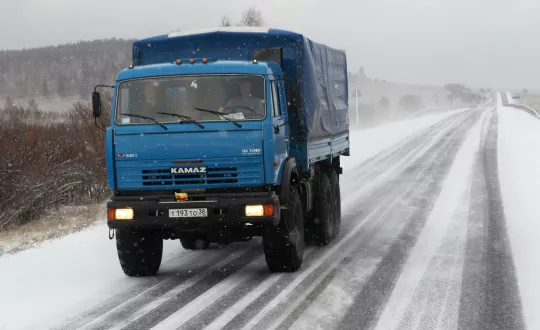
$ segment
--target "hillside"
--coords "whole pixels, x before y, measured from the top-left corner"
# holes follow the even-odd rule
[[[95,84],[112,82],[118,71],[130,64],[131,52],[131,41],[120,39],[107,39],[81,42],[50,47],[19,50],[8,50],[0,51],[0,97],[12,96],[16,101],[36,99],[40,105],[56,100],[65,102],[66,106],[72,104],[71,100],[76,100],[81,98],[88,99],[92,88]]]
[[[92,88],[97,84],[112,83],[118,72],[129,65],[131,61],[131,40],[117,39],[107,39],[81,42],[42,48],[0,51],[0,108],[5,108],[6,98],[9,96],[14,104],[26,106],[33,98],[42,110],[64,113],[70,110],[75,102],[89,99]],[[399,104],[405,95],[420,99],[410,106],[415,108],[448,105],[447,92],[444,87],[428,86],[418,86],[407,84],[398,84],[367,77],[363,74],[349,73],[350,87],[351,123],[356,123],[356,98],[354,92],[357,86],[359,90],[359,118],[360,126],[368,126],[405,116],[409,111],[403,112]]]

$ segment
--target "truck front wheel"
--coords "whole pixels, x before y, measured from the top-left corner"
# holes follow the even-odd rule
[[[287,201],[283,201],[286,205],[286,209],[281,211],[281,218],[278,226],[267,229],[263,236],[263,243],[265,256],[268,268],[273,272],[295,272],[300,268],[303,260],[304,248],[304,222],[301,202],[298,192],[295,187],[290,186],[289,191],[289,197]]]
[[[144,276],[155,275],[158,271],[161,263],[163,248],[163,239],[157,235],[154,231],[138,229],[137,228],[116,229],[116,242],[118,255],[121,267],[125,274],[130,277],[137,276]]]

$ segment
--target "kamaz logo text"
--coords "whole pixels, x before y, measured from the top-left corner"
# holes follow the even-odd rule
[[[183,168],[171,168],[170,171],[171,174],[194,174],[207,173],[207,168],[205,167],[187,167]]]

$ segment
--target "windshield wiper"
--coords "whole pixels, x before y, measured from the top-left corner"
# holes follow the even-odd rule
[[[157,114],[161,114],[165,115],[174,116],[184,120],[191,123],[195,124],[201,128],[204,128],[204,126],[189,116],[172,113],[164,112],[156,112]]]
[[[134,117],[141,118],[146,120],[157,124],[163,128],[163,129],[168,130],[168,129],[166,126],[159,122],[155,119],[154,118],[141,115],[132,114],[124,113],[119,113],[122,115]]]
[[[231,119],[227,117],[223,114],[217,111],[210,110],[198,108],[193,108],[196,110],[211,113],[221,117],[231,122],[236,126],[240,128],[242,128],[242,125]]]

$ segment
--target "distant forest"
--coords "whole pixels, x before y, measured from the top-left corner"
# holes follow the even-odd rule
[[[42,97],[49,98],[60,97],[58,98],[77,97],[87,99],[96,84],[109,84],[113,82],[119,71],[131,64],[131,47],[133,40],[112,38],[103,40],[85,41],[57,46],[19,50],[0,50],[0,96],[8,96],[12,98],[29,99]],[[261,12],[255,7],[249,7],[242,14],[237,26],[262,26],[264,22]],[[223,16],[221,20],[221,26],[233,26],[232,20],[227,16]]]
[[[132,40],[116,39],[108,39],[74,43],[57,46],[19,50],[10,50],[0,51],[0,95],[8,95],[12,97],[28,99],[38,97],[77,97],[88,98],[93,87],[97,84],[109,84],[113,82],[118,72],[129,65],[131,61],[131,48]]]

